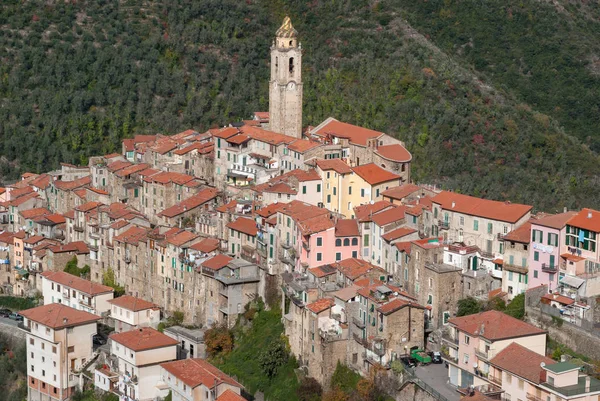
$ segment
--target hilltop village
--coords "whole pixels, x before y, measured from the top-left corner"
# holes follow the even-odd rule
[[[41,174],[27,173],[0,194],[0,219],[5,229],[0,235],[0,282],[3,294],[24,297],[41,294],[43,305],[22,312],[27,333],[28,400],[65,400],[85,381],[82,375],[100,357],[92,342],[99,322],[114,326],[102,367],[93,368],[95,388],[117,394],[123,400],[151,400],[172,393],[177,400],[242,400],[243,385],[207,362],[202,332],[217,325],[234,326],[247,305],[261,297],[269,308],[280,308],[289,348],[307,374],[326,387],[338,361],[366,376],[376,364],[385,368],[412,349],[424,349],[430,338],[437,338],[448,367],[448,381],[459,389],[477,385],[483,398],[496,393],[513,400],[552,401],[598,397],[600,383],[569,364],[546,358],[546,330],[496,311],[456,318],[458,301],[468,297],[484,300],[499,298],[507,302],[522,293],[543,319],[559,316],[576,330],[592,332],[600,317],[596,310],[596,298],[600,293],[600,256],[596,243],[600,230],[600,211],[586,209],[555,214],[532,213],[532,206],[469,196],[411,182],[412,155],[399,138],[330,118],[316,126],[302,127],[302,46],[288,17],[271,45],[269,112],[257,112],[247,120],[199,133],[192,129],[177,134],[138,135],[123,141],[121,153],[91,157],[87,166],[63,164],[59,170]],[[184,324],[157,331],[159,322],[178,313]],[[90,269],[80,276],[63,271],[69,263]],[[121,288],[125,295],[116,297],[115,287]]]

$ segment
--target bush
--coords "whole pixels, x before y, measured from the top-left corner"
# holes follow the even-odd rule
[[[278,340],[269,344],[268,348],[263,351],[259,358],[259,363],[265,375],[269,378],[273,378],[277,374],[279,367],[286,364],[289,356],[286,344],[280,337]]]
[[[8,308],[14,311],[29,309],[38,306],[38,301],[34,298],[23,298],[11,296],[0,296],[0,307]]]
[[[209,328],[204,335],[204,339],[207,353],[210,358],[215,358],[219,356],[224,356],[233,350],[234,341],[232,332],[228,329],[226,325],[222,325]]]
[[[298,399],[301,401],[320,401],[323,391],[322,386],[314,378],[306,377],[301,381],[300,385],[297,390]]]
[[[403,373],[405,369],[404,366],[401,361],[397,360],[395,360],[391,362],[390,366],[393,372],[397,374],[399,374]]]
[[[355,372],[346,365],[342,364],[338,361],[337,365],[331,380],[331,388],[333,389],[338,388],[345,393],[349,394],[355,390],[361,378],[359,374]]]
[[[504,311],[507,314],[518,319],[523,319],[525,314],[525,294],[521,293],[513,298]]]
[[[468,297],[458,301],[458,305],[457,316],[459,317],[478,313],[482,311],[482,306],[479,301],[472,297]]]
[[[74,256],[66,265],[63,271],[78,277],[89,279],[90,277],[90,270],[91,270],[89,265],[85,265],[84,267],[80,268],[78,266],[77,256]]]
[[[114,272],[111,268],[108,268],[104,273],[103,275],[102,284],[113,288],[114,290],[114,298],[119,297],[125,294],[125,288],[117,284]]]

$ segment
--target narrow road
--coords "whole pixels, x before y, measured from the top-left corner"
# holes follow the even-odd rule
[[[453,386],[448,383],[448,371],[444,364],[431,364],[426,366],[418,366],[415,370],[415,376],[417,377],[434,389],[449,401],[459,401],[460,395]]]

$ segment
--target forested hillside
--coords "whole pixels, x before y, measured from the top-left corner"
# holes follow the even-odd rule
[[[89,155],[115,151],[122,138],[138,133],[174,133],[191,127],[199,130],[248,117],[252,111],[268,110],[268,53],[273,34],[288,12],[300,34],[304,52],[304,125],[317,124],[328,116],[388,132],[404,140],[414,156],[413,178],[419,182],[435,183],[475,195],[535,204],[537,208],[552,211],[565,207],[600,206],[600,160],[594,150],[600,149],[600,135],[597,131],[599,87],[595,71],[599,9],[590,2],[577,1],[545,3],[537,0],[466,2],[456,0],[324,1],[244,0],[100,1],[54,2],[5,0],[0,5],[0,154],[0,174],[9,179],[24,170],[42,171],[56,166],[61,161],[83,163]]]

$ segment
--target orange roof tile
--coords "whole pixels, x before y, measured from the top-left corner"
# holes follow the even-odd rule
[[[358,219],[339,219],[335,225],[335,237],[341,237],[360,236],[358,225]]]
[[[246,399],[240,395],[234,392],[230,389],[227,389],[216,398],[216,401],[246,401]]]
[[[219,239],[215,238],[205,238],[200,241],[193,244],[189,248],[191,249],[199,251],[199,252],[208,253],[215,251],[219,249],[220,243]]]
[[[285,135],[262,129],[262,128],[245,125],[239,128],[241,132],[252,138],[252,139],[271,144],[277,145],[286,143],[288,144],[294,142],[297,138]]]
[[[536,218],[531,224],[541,226],[552,228],[559,230],[563,228],[571,218],[578,213],[574,211],[568,211],[568,212],[552,215],[544,216],[546,217]]]
[[[307,309],[314,313],[318,314],[330,308],[334,304],[334,300],[331,298],[321,298],[307,305],[306,306]]]
[[[279,211],[281,213],[285,215],[289,216],[297,222],[313,218],[314,217],[322,215],[329,215],[330,212],[327,209],[318,207],[298,200],[294,200],[284,205]]]
[[[570,298],[556,293],[550,294],[547,293],[542,296],[542,299],[546,300],[549,302],[554,301],[560,303],[564,305],[571,305],[575,303],[575,301],[574,300]]]
[[[286,183],[282,182],[278,182],[273,184],[269,183],[263,188],[261,188],[262,192],[273,193],[287,194],[294,195],[298,193],[297,189],[292,189],[290,185]]]
[[[390,145],[379,146],[375,151],[375,153],[386,159],[397,162],[409,162],[412,160],[412,156],[408,150],[403,146],[399,144],[394,144]]]
[[[89,211],[97,208],[103,205],[101,202],[88,202],[74,208],[74,210],[82,212],[89,212]]]
[[[140,227],[135,226],[130,228],[121,234],[113,238],[114,241],[122,242],[130,244],[137,246],[140,241],[144,241],[147,237],[148,230]]]
[[[24,210],[19,212],[20,215],[25,219],[33,219],[47,215],[51,214],[51,213],[48,209],[44,208],[34,208],[32,209]]]
[[[185,200],[160,212],[157,216],[162,216],[170,218],[177,216],[181,214],[192,210],[211,200],[216,198],[218,191],[214,188],[205,188],[196,194]]]
[[[47,271],[40,273],[43,277],[53,282],[63,285],[92,296],[108,293],[113,293],[113,288],[81,278],[71,274],[61,271]]]
[[[403,252],[409,255],[410,255],[411,251],[411,244],[413,244],[409,241],[404,241],[406,242],[397,242],[393,245],[401,252]]]
[[[107,301],[113,305],[135,312],[150,309],[159,309],[158,305],[140,298],[135,297],[128,295],[123,295],[123,296],[109,300]]]
[[[297,222],[298,229],[299,229],[302,235],[306,236],[325,231],[334,227],[335,224],[328,214],[323,214],[307,219],[302,220]]]
[[[254,116],[259,119],[262,120],[269,120],[269,112],[254,112]]]
[[[490,361],[491,364],[513,374],[536,384],[540,384],[543,371],[541,364],[551,365],[557,362],[549,358],[539,354],[514,342],[501,351],[493,358]]]
[[[210,143],[202,143],[196,142],[192,144],[183,148],[176,150],[178,151],[173,152],[178,155],[183,155],[195,150],[201,150],[214,147],[214,144],[209,142]]]
[[[226,139],[227,142],[230,143],[239,145],[249,141],[251,139],[249,136],[241,134],[242,135],[236,135],[232,137]]]
[[[406,206],[396,206],[396,207],[386,210],[377,213],[372,215],[371,220],[376,224],[381,227],[396,222],[400,221],[405,218],[405,214]]]
[[[34,189],[30,186],[29,185],[22,188],[14,189],[10,190],[10,195],[11,199],[15,199],[21,196],[32,193],[35,193]]]
[[[288,149],[299,153],[303,153],[309,150],[313,149],[322,145],[321,143],[304,139],[299,139],[295,141],[288,145]]]
[[[366,146],[369,139],[378,138],[384,133],[369,129],[338,121],[338,120],[332,118],[331,120],[324,125],[311,132],[313,134],[323,137],[330,135],[342,138],[348,138],[350,142],[362,146]]]
[[[32,192],[11,200],[6,203],[10,206],[18,206],[32,199],[37,198],[39,197],[38,193],[34,192]]]
[[[80,310],[72,308],[63,304],[53,303],[25,310],[19,312],[21,315],[30,320],[56,330],[68,327],[72,327],[95,322],[101,319],[99,316]]]
[[[150,167],[150,165],[143,163],[141,164],[134,164],[124,168],[116,172],[115,175],[119,177],[125,177],[130,175],[144,170]]]
[[[40,235],[34,235],[24,240],[23,242],[27,244],[35,244],[45,239],[45,237]]]
[[[100,195],[110,195],[109,192],[106,191],[98,188],[93,187],[89,187],[85,190],[88,190]]]
[[[387,201],[378,201],[371,204],[370,203],[354,207],[354,212],[356,217],[358,218],[359,222],[367,222],[371,221],[372,215],[383,210],[396,207],[396,206],[391,203]]]
[[[504,236],[504,240],[514,242],[524,243],[529,244],[531,237],[531,232],[532,220],[529,220],[510,232]]]
[[[388,171],[373,163],[361,165],[352,168],[352,170],[364,180],[371,185],[377,185],[382,183],[400,179],[400,176]]]
[[[227,203],[228,204],[221,205],[215,209],[217,212],[226,213],[230,213],[234,211],[237,205],[237,201],[234,199]]]
[[[172,182],[182,186],[195,178],[186,174],[170,172],[163,171],[149,177],[144,178],[145,182],[150,182],[163,184],[167,184]]]
[[[340,174],[348,174],[352,172],[352,169],[345,162],[340,159],[318,159],[315,163],[320,169],[324,171],[333,170]]]
[[[53,253],[59,253],[72,252],[78,254],[88,254],[90,251],[86,243],[82,241],[72,242],[67,244],[54,246],[49,248]]]
[[[381,269],[373,265],[366,261],[354,258],[350,258],[337,262],[335,265],[340,272],[345,276],[352,280],[354,280],[368,273],[373,270]]]
[[[493,220],[515,223],[519,220],[531,210],[532,206],[483,199],[447,191],[443,191],[432,198],[432,202],[440,205],[443,209],[460,213],[487,218]]]
[[[227,127],[213,133],[213,136],[219,138],[226,139],[238,134],[239,132],[237,128],[231,127]]]
[[[171,235],[166,238],[166,241],[171,244],[179,247],[189,242],[194,240],[199,237],[199,235],[186,230],[181,230],[175,234]]]
[[[192,388],[203,385],[211,389],[223,383],[239,388],[243,388],[243,386],[211,364],[202,359],[185,359],[161,364],[161,367]]]
[[[42,174],[35,178],[34,180],[30,181],[30,185],[42,189],[46,189],[50,184],[51,176],[47,174]]]
[[[382,237],[384,240],[389,242],[417,232],[418,231],[414,229],[409,227],[402,227],[395,229],[384,234]]]
[[[277,213],[285,204],[286,203],[281,203],[277,202],[279,203],[272,203],[256,211],[256,214],[262,217],[266,218],[271,216]]]
[[[486,339],[493,341],[515,338],[546,333],[547,332],[532,325],[498,311],[493,310],[451,319],[448,322],[454,325],[460,330],[474,336],[478,335]]]
[[[258,230],[256,222],[254,220],[242,217],[240,217],[233,221],[227,224],[227,227],[236,231],[238,231],[252,236],[256,236]]]
[[[384,315],[388,315],[396,311],[408,306],[413,308],[426,309],[420,305],[404,299],[397,298],[380,306],[377,310]]]
[[[145,143],[154,141],[157,139],[157,135],[135,135],[133,139],[135,144],[141,143]]]
[[[382,196],[397,200],[401,200],[410,195],[416,192],[420,191],[420,186],[413,184],[406,184],[394,187],[382,192],[381,194]]]
[[[318,266],[313,268],[309,268],[308,271],[310,273],[317,278],[327,277],[325,276],[333,275],[337,273],[337,269],[336,268],[331,266],[332,265],[321,265],[323,266]]]
[[[124,160],[118,160],[114,162],[107,165],[107,169],[111,172],[115,172],[130,166],[133,165],[131,162]]]
[[[226,255],[220,254],[209,259],[202,263],[202,266],[213,270],[219,270],[224,267],[228,265],[228,263],[234,259]]]
[[[581,229],[588,230],[595,232],[600,232],[600,212],[592,209],[584,208],[581,211],[572,217],[567,221],[567,224]]]
[[[91,176],[87,176],[82,178],[71,181],[63,181],[59,180],[53,181],[53,185],[58,189],[65,191],[71,191],[84,186],[90,185],[91,181]]]
[[[110,339],[122,345],[127,348],[137,352],[172,346],[179,344],[178,340],[172,338],[150,327],[144,327],[129,331],[111,334]]]

